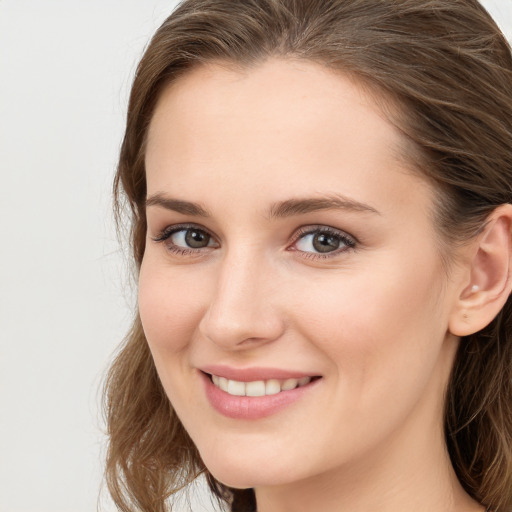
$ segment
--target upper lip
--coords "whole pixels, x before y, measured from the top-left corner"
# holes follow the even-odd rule
[[[273,379],[284,380],[293,378],[298,379],[305,377],[311,377],[318,376],[317,374],[285,369],[272,368],[266,367],[258,367],[238,368],[221,365],[207,365],[199,368],[202,372],[220,377],[224,377],[230,380],[242,382],[248,382]]]

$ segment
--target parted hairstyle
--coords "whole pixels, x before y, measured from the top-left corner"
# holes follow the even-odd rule
[[[441,248],[448,262],[455,246],[474,237],[495,207],[512,202],[512,58],[510,46],[486,10],[474,0],[184,0],[164,22],[150,42],[137,69],[130,96],[125,133],[114,185],[115,204],[119,222],[125,222],[122,213],[126,208],[131,220],[130,241],[137,273],[145,251],[146,217],[145,151],[149,125],[161,90],[194,68],[205,63],[221,62],[248,69],[271,57],[290,58],[317,63],[351,77],[392,107],[385,109],[388,119],[403,133],[405,158],[432,183],[436,192],[435,221]],[[105,381],[105,413],[109,438],[105,479],[114,501],[122,512],[163,512],[171,510],[170,496],[203,473],[214,495],[233,512],[255,511],[254,491],[232,489],[216,481],[208,471],[171,405],[159,380],[137,313],[132,328],[116,356]],[[512,303],[510,296],[502,311],[486,329],[461,339],[445,401],[445,433],[447,447],[459,481],[472,497],[495,512],[512,512]]]

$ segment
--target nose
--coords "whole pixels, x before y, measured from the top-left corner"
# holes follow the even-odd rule
[[[256,257],[240,254],[225,258],[216,269],[216,277],[214,281],[214,288],[210,297],[210,302],[199,324],[199,330],[203,335],[224,350],[243,350],[274,341],[282,335],[285,327],[284,319],[276,303],[277,289],[275,274],[267,263]]]

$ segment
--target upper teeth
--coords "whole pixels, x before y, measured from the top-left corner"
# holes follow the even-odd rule
[[[282,391],[286,391],[291,390],[297,387],[303,386],[311,382],[311,377],[305,377],[298,379],[291,378],[284,380],[271,379],[264,381],[241,382],[214,375],[212,375],[212,382],[218,387],[229,394],[237,396],[249,396],[254,397],[277,394]]]

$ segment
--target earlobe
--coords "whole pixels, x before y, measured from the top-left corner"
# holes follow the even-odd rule
[[[471,245],[472,254],[468,263],[468,278],[463,287],[450,317],[449,326],[449,331],[456,336],[465,336],[475,333],[487,326],[496,316],[502,308],[510,295],[512,287],[511,271],[512,253],[511,231],[512,227],[512,205],[506,204],[495,209],[488,219],[484,229]]]

